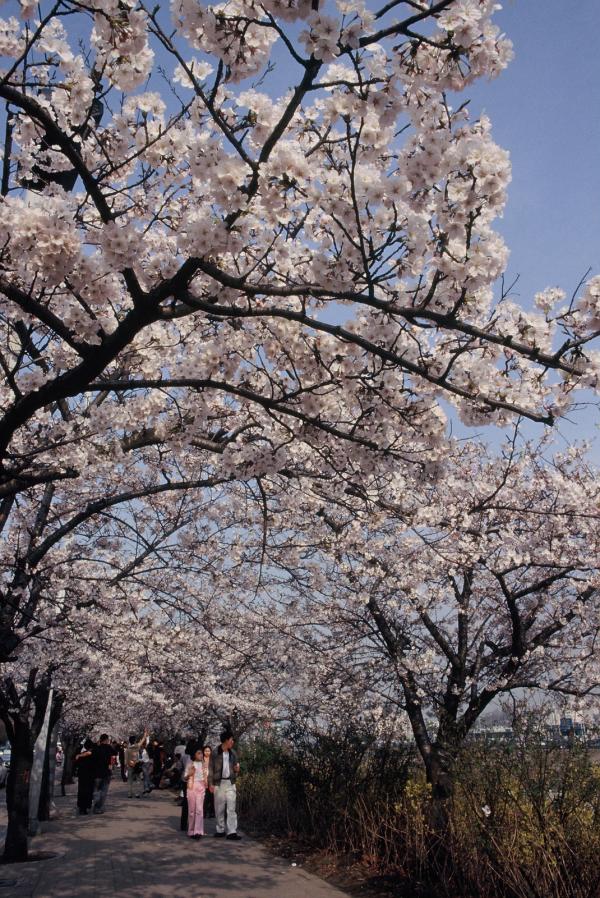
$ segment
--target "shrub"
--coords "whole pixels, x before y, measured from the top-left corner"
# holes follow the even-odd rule
[[[393,744],[380,745],[355,733],[319,734],[290,730],[284,738],[255,742],[244,747],[244,774],[239,795],[242,815],[263,832],[287,833],[343,860],[362,863],[366,873],[396,881],[396,894],[442,898],[600,898],[600,771],[591,763],[586,747],[574,744],[568,749],[546,743],[537,732],[523,732],[513,742],[501,745],[467,744],[457,764],[455,793],[449,809],[449,824],[441,839],[432,822],[430,788],[410,746]]]

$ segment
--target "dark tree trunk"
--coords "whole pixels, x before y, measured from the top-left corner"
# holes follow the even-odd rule
[[[453,796],[454,792],[454,782],[456,754],[434,744],[429,761],[426,768],[427,775],[427,779],[432,788],[432,796],[433,800],[442,802],[450,800]]]
[[[6,863],[27,861],[28,855],[29,791],[29,785],[33,759],[33,749],[35,740],[32,735],[28,719],[15,715],[12,720],[11,747],[11,761],[6,790],[6,796],[8,816],[8,824],[2,861]]]
[[[66,796],[66,785],[73,785],[73,774],[75,750],[80,742],[79,736],[63,733],[61,735],[61,740],[63,752],[63,769],[61,779],[61,795]]]
[[[427,780],[431,787],[431,824],[439,841],[444,843],[450,819],[450,813],[455,787],[456,763],[460,747],[460,740],[455,739],[442,742],[438,740],[431,744],[429,754],[425,761]]]
[[[0,715],[5,724],[11,747],[11,762],[6,791],[8,823],[2,862],[7,863],[22,862],[28,860],[29,795],[35,743],[43,725],[50,687],[50,671],[45,672],[38,680],[38,671],[32,668],[25,687],[20,693],[11,678],[5,678],[0,689]]]

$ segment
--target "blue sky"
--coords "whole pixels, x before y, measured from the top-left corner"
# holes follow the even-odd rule
[[[472,116],[486,111],[492,122],[494,139],[511,153],[513,176],[504,217],[495,223],[511,250],[508,277],[520,276],[516,290],[521,304],[530,305],[534,293],[548,286],[560,286],[570,294],[590,266],[594,275],[600,273],[600,53],[597,40],[600,33],[600,1],[592,0],[505,0],[504,8],[496,14],[496,22],[513,42],[516,57],[505,71],[493,82],[480,82],[469,89]],[[559,428],[566,438],[597,438],[592,456],[600,463],[596,408],[572,414],[572,424],[565,422]]]
[[[504,219],[497,225],[511,249],[510,272],[521,275],[518,290],[525,304],[539,289],[556,284],[570,292],[588,268],[600,273],[600,54],[597,43],[600,30],[600,1],[591,0],[506,0],[503,10],[496,14],[496,21],[514,43],[515,59],[500,77],[492,82],[482,82],[470,90],[472,112],[487,111],[492,121],[495,141],[510,151],[514,174]]]

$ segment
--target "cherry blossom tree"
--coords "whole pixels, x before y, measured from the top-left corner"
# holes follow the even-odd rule
[[[235,595],[247,587],[237,543],[253,516],[262,521],[262,509],[249,485],[233,482],[224,486],[209,477],[193,482],[164,483],[164,489],[144,489],[143,477],[137,490],[122,492],[117,484],[96,474],[85,493],[69,482],[46,485],[44,509],[28,506],[26,492],[18,496],[3,546],[2,573],[6,601],[3,622],[3,678],[0,693],[0,714],[7,724],[13,756],[6,858],[23,860],[27,855],[28,782],[35,744],[51,685],[64,709],[64,725],[71,730],[85,730],[90,724],[115,733],[148,727],[176,733],[196,721],[234,720],[238,729],[275,713],[286,672],[279,662],[275,631],[241,605]]]
[[[510,171],[507,154],[493,143],[488,120],[469,121],[465,105],[452,110],[445,95],[502,70],[511,57],[510,43],[492,22],[493,0],[445,0],[435,3],[396,2],[375,10],[344,0],[321,10],[318,3],[232,1],[212,7],[182,0],[167,9],[114,1],[23,3],[20,16],[1,20],[0,97],[7,101],[11,147],[5,161],[0,240],[3,393],[0,450],[4,518],[16,493],[32,486],[80,476],[97,451],[113,456],[152,440],[179,457],[182,439],[229,440],[220,462],[225,468],[282,466],[301,441],[327,455],[378,448],[407,459],[437,444],[444,436],[445,418],[437,397],[448,397],[467,423],[505,422],[517,412],[547,423],[566,408],[575,382],[596,387],[598,358],[586,345],[598,330],[599,282],[594,278],[570,305],[558,291],[540,293],[537,312],[525,312],[509,300],[496,305],[491,287],[506,268],[507,252],[491,224],[503,207]],[[272,71],[274,53],[285,56],[285,77],[276,80]]]
[[[0,641],[4,660],[18,648],[15,626],[29,625],[43,587],[39,571],[45,551],[68,542],[74,529],[121,502],[278,471],[292,476],[343,471],[350,462],[370,476],[375,466],[436,464],[446,450],[446,420],[438,398],[453,401],[466,423],[505,422],[518,412],[544,422],[565,408],[575,383],[595,387],[597,358],[586,346],[597,330],[598,279],[591,280],[569,306],[557,290],[539,294],[536,314],[493,300],[493,285],[506,265],[506,251],[491,225],[503,205],[510,173],[507,157],[492,141],[489,121],[469,121],[465,107],[450,109],[445,92],[465,88],[478,76],[495,76],[510,59],[510,44],[492,23],[493,2],[390,3],[376,11],[345,2],[324,11],[305,4],[237,3],[213,7],[177,2],[168,10],[112,1],[76,4],[61,0],[39,7],[22,2],[20,15],[2,19],[0,95],[7,103],[9,143],[3,169],[0,274],[3,385],[0,451],[5,570]],[[293,88],[281,91],[272,76],[271,55],[284,53]],[[51,604],[62,601],[60,584],[53,579]]]
[[[58,692],[57,671],[72,668],[72,656],[83,648],[90,654],[107,617],[118,608],[127,634],[128,630],[127,608],[135,608],[135,595],[127,602],[122,582],[144,564],[152,549],[168,538],[173,526],[161,512],[159,500],[147,511],[135,506],[135,493],[99,494],[91,489],[102,490],[102,478],[92,479],[87,497],[79,490],[56,489],[55,483],[45,485],[42,505],[36,504],[36,496],[22,494],[15,502],[2,545],[3,612],[1,633],[3,677],[0,693],[0,713],[7,727],[12,750],[11,779],[8,785],[9,824],[4,854],[8,860],[24,860],[27,856],[28,785],[35,744],[52,684]],[[81,633],[80,619],[92,609],[96,617],[86,619],[87,627],[73,647],[73,632]],[[186,515],[178,508],[180,524],[185,525]]]
[[[0,97],[7,103],[7,137],[0,204],[0,519],[2,570],[0,605],[0,662],[20,665],[35,645],[91,609],[121,616],[125,626],[148,604],[165,614],[169,599],[190,618],[182,556],[207,541],[194,529],[209,512],[185,506],[200,494],[220,512],[215,492],[233,481],[256,484],[256,508],[269,511],[264,477],[300,501],[306,482],[338,482],[340,491],[374,491],[382,478],[439,473],[450,450],[443,398],[467,424],[506,424],[518,415],[549,424],[569,406],[575,387],[597,388],[599,355],[589,345],[599,331],[600,280],[593,278],[568,302],[556,288],[538,293],[535,311],[521,309],[507,294],[497,303],[493,286],[506,269],[507,251],[492,225],[504,205],[510,170],[507,154],[493,142],[489,120],[470,121],[465,104],[452,109],[446,94],[465,90],[477,78],[497,75],[510,60],[510,44],[493,23],[493,0],[398,1],[370,10],[359,0],[343,0],[324,6],[316,0],[234,0],[213,6],[177,0],[169,8],[119,0],[59,1],[35,4],[22,0],[18,14],[0,19]],[[236,567],[236,545],[226,542],[216,568],[221,585]],[[180,548],[168,550],[152,589],[149,567],[176,533]],[[257,567],[266,578],[268,541],[263,526]],[[37,686],[22,672],[28,718]],[[231,534],[236,507],[232,499],[221,526]],[[260,515],[238,524],[261,533]],[[45,669],[30,655],[30,670],[45,678]]]
[[[476,445],[464,445],[447,464],[442,478],[410,483],[392,476],[370,495],[358,487],[326,502],[323,491],[297,504],[293,536],[287,527],[270,537],[269,554],[273,568],[281,555],[279,588],[269,590],[287,610],[290,636],[312,646],[316,664],[353,692],[377,698],[381,715],[404,709],[439,806],[452,794],[454,764],[468,734],[486,709],[506,693],[532,690],[590,699],[600,694],[600,575],[598,535],[600,484],[598,473],[587,465],[583,448],[545,457],[546,445],[520,444],[515,435],[498,458]],[[281,511],[281,496],[272,513],[273,528]]]
[[[14,759],[11,751],[11,764],[6,786],[7,809],[9,822],[6,833],[4,858],[8,861],[27,859],[27,844],[29,813],[29,776],[33,764],[34,748],[44,720],[50,693],[51,676],[49,671],[29,667],[22,690],[12,676],[5,677],[2,683],[0,703],[0,717],[5,725],[7,734],[14,753]],[[54,717],[59,715],[62,696],[57,695],[51,712]]]

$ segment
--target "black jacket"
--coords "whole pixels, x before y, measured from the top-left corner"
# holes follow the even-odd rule
[[[110,776],[112,771],[111,765],[112,757],[117,754],[116,749],[109,743],[101,743],[93,747],[92,754],[92,758],[94,770],[94,776],[97,778],[105,778]]]

